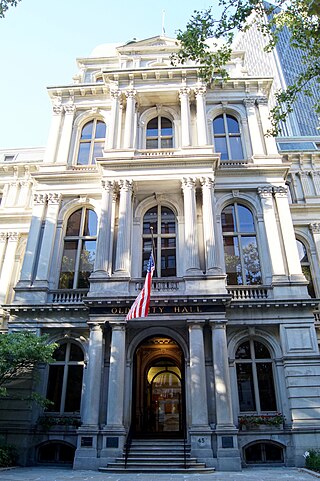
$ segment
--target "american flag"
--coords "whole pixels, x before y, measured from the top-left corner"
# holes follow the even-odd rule
[[[151,254],[148,263],[146,277],[144,285],[141,291],[135,300],[128,313],[125,320],[130,320],[136,318],[147,317],[149,310],[150,298],[152,283],[152,279],[155,268],[155,266],[152,253]]]

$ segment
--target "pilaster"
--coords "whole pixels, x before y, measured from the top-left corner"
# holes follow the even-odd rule
[[[15,260],[15,256],[16,250],[20,235],[18,232],[7,232],[7,243],[1,272],[0,279],[0,304],[5,303],[9,285],[10,285],[13,268]]]
[[[261,123],[264,136],[264,140],[266,148],[267,155],[279,156],[275,138],[269,135],[268,136],[268,132],[272,127],[271,122],[269,116],[269,112],[268,101],[267,97],[263,96],[256,99],[260,117]]]
[[[204,243],[205,247],[206,263],[206,274],[210,274],[221,273],[221,268],[217,267],[216,252],[215,227],[215,215],[213,206],[214,198],[214,183],[213,178],[207,177],[200,180],[202,188],[202,200],[203,222]]]
[[[183,178],[182,183],[182,187],[184,198],[185,235],[185,263],[186,275],[198,275],[202,274],[200,267],[199,252],[197,228],[196,194],[195,189],[195,179],[191,178]]]
[[[124,148],[127,149],[133,148],[134,127],[136,92],[135,90],[126,90],[125,94],[127,101],[125,121],[124,138]]]
[[[255,103],[255,99],[251,98],[248,98],[243,101],[246,108],[250,135],[253,153],[253,156],[258,155],[263,155],[264,151],[261,137],[261,133],[258,122]]]
[[[206,116],[206,89],[205,85],[201,85],[194,90],[196,98],[197,118],[197,124],[198,146],[208,145],[207,121]]]
[[[110,93],[111,101],[111,109],[110,122],[108,125],[108,129],[106,143],[106,148],[109,150],[117,148],[117,138],[119,123],[119,110],[121,94],[120,90],[116,89],[111,89]]]
[[[65,114],[60,141],[57,160],[58,163],[66,164],[68,160],[69,151],[70,145],[73,126],[74,114],[76,109],[72,98],[64,107]]]
[[[61,103],[61,99],[54,103],[52,108],[53,112],[50,130],[44,158],[44,163],[51,163],[55,162],[59,142],[59,138],[62,122],[64,109]]]
[[[181,105],[181,147],[189,147],[191,144],[190,120],[190,89],[186,87],[182,87],[179,92],[179,97]]]
[[[130,275],[129,268],[130,237],[132,218],[132,180],[125,179],[120,181],[120,192],[119,215],[119,220],[117,242],[116,253],[115,270],[114,274],[118,276],[127,277]]]

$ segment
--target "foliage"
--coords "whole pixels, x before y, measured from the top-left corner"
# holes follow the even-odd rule
[[[17,4],[22,0],[0,0],[0,18],[4,18],[6,12],[10,6],[17,6]]]
[[[276,413],[278,414],[270,415],[250,415],[242,416],[238,417],[239,425],[243,426],[243,425],[247,426],[250,425],[264,425],[279,426],[283,424],[285,419],[285,417],[280,413]]]
[[[17,457],[17,453],[15,447],[11,445],[1,444],[0,445],[0,467],[5,467],[14,466],[16,463]]]
[[[81,421],[78,417],[66,416],[41,416],[38,420],[38,425],[43,427],[46,430],[50,429],[53,426],[68,426],[77,427],[81,426]]]
[[[232,44],[235,34],[241,31],[245,31],[255,25],[267,40],[266,51],[271,51],[278,43],[282,32],[288,30],[290,34],[290,45],[302,53],[301,72],[296,75],[295,81],[284,90],[276,92],[276,105],[271,112],[272,128],[269,133],[277,136],[280,132],[280,123],[286,120],[287,116],[292,110],[292,105],[300,92],[312,97],[312,82],[320,83],[320,8],[318,0],[273,0],[274,5],[267,4],[264,0],[218,0],[218,4],[222,11],[220,15],[214,16],[213,7],[202,11],[195,11],[187,25],[185,31],[179,31],[177,37],[181,44],[181,49],[173,58],[174,63],[180,62],[184,63],[190,60],[198,62],[201,66],[200,73],[205,81],[209,83],[228,78],[228,74],[225,67],[227,63],[231,58]],[[315,111],[320,112],[320,102],[314,99]],[[212,47],[209,46],[208,39],[212,39]]]
[[[15,332],[17,333],[0,334],[0,395],[4,397],[7,393],[6,385],[13,380],[20,376],[30,372],[40,363],[46,363],[53,362],[52,354],[57,346],[56,344],[48,344],[48,336],[39,336],[31,332]]]
[[[304,454],[305,460],[305,464],[306,468],[316,471],[320,472],[320,451],[315,449],[311,449],[311,450],[305,452]]]

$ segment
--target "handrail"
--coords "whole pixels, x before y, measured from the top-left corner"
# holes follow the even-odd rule
[[[125,451],[125,470],[127,467],[127,463],[130,449],[132,441],[133,428],[133,424],[131,424],[127,435],[126,442],[124,447]]]

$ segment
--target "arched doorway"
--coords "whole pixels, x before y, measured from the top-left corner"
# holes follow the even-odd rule
[[[134,361],[133,406],[133,428],[136,436],[145,437],[180,437],[184,434],[185,416],[184,375],[184,360],[182,351],[179,345],[171,338],[163,336],[155,336],[143,341],[136,350]]]

